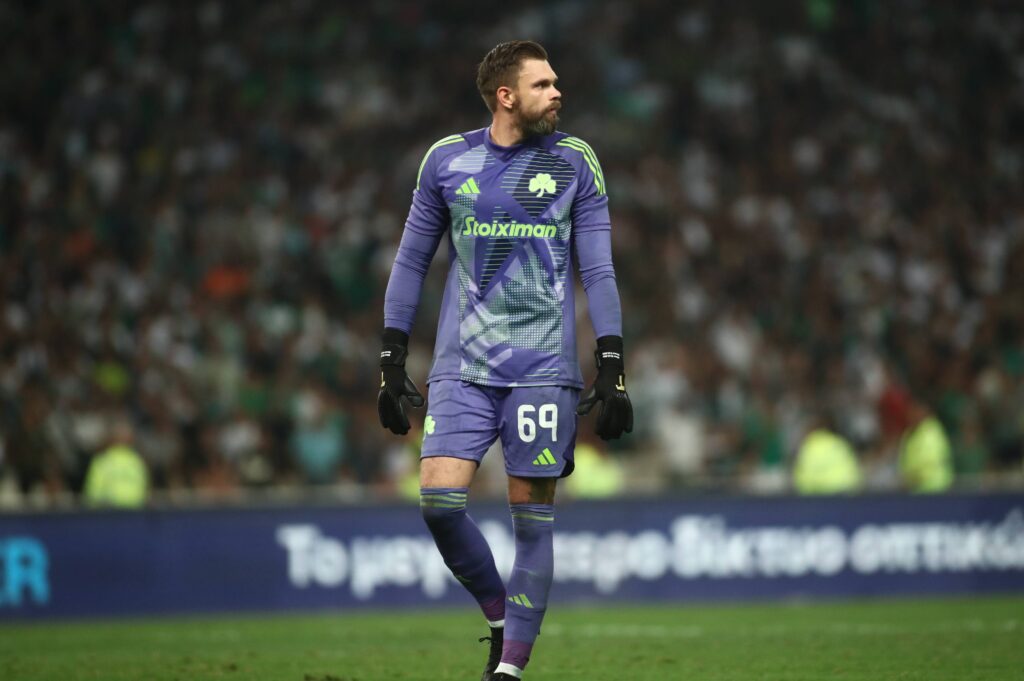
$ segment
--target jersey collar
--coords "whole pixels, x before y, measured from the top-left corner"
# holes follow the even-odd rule
[[[523,149],[529,147],[540,146],[543,137],[536,136],[528,138],[514,145],[506,146],[502,146],[495,143],[492,139],[490,125],[484,130],[484,143],[489,152],[502,161],[507,161],[513,157]]]

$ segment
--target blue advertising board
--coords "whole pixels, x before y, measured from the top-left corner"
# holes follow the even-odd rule
[[[915,497],[672,499],[561,503],[556,512],[554,603],[589,601],[680,601],[1024,592],[1024,494]],[[415,506],[315,507],[302,508],[181,510],[0,515],[0,620],[77,616],[260,610],[284,610],[470,604],[469,597],[445,569]],[[499,570],[508,576],[515,549],[506,507],[471,503],[471,511],[493,549]]]

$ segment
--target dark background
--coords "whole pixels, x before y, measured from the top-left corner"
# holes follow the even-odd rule
[[[896,489],[895,457],[915,401],[937,412],[953,442],[957,487],[984,489],[1021,486],[1024,421],[1024,12],[1008,3],[896,1],[562,2],[517,2],[502,12],[467,2],[25,2],[0,4],[0,500],[7,506],[72,504],[90,456],[105,445],[110,420],[130,420],[158,491],[172,499],[303,490],[311,484],[355,498],[397,495],[414,473],[416,433],[401,441],[379,428],[375,407],[384,290],[422,154],[437,139],[490,121],[474,85],[476,64],[497,41],[529,37],[546,45],[564,97],[561,129],[588,140],[599,156],[609,185],[616,270],[624,311],[627,381],[636,410],[636,432],[610,449],[625,470],[629,491],[785,492],[792,455],[811,422],[829,417],[859,452],[868,490]],[[412,374],[421,386],[428,369],[443,274],[435,262],[413,334]],[[580,356],[591,356],[590,319],[580,313]]]

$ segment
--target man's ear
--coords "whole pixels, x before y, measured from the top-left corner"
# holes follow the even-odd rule
[[[496,92],[497,104],[499,108],[510,111],[514,108],[515,94],[513,90],[506,86],[500,86]]]

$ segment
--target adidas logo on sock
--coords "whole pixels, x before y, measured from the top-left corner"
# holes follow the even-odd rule
[[[555,465],[557,462],[549,448],[545,448],[531,463],[535,466],[546,466]]]
[[[481,193],[473,177],[469,177],[455,192],[458,195],[477,195]]]
[[[508,600],[512,602],[530,609],[534,607],[531,601],[530,601],[525,593],[521,593],[521,594],[509,597]]]

